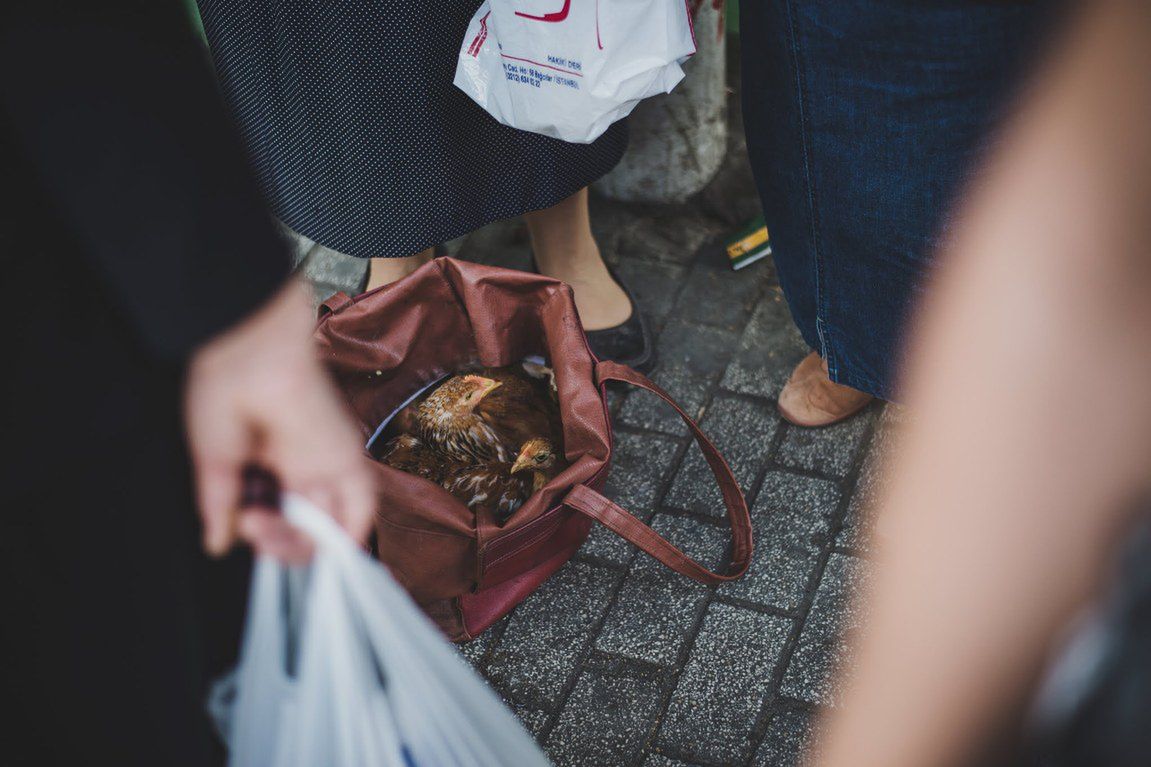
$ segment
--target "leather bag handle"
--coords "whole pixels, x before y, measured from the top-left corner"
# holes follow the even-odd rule
[[[336,313],[354,303],[354,300],[344,292],[340,291],[329,297],[320,304],[317,310],[317,319],[322,320],[328,315]]]
[[[746,501],[730,468],[718,450],[687,413],[683,411],[671,396],[644,376],[629,367],[609,361],[598,362],[595,372],[598,384],[601,388],[609,381],[621,381],[652,392],[664,400],[678,413],[690,430],[711,469],[720,488],[731,530],[733,544],[731,562],[725,574],[713,572],[689,557],[645,523],[593,489],[581,484],[572,488],[564,499],[566,505],[596,520],[676,572],[708,585],[714,585],[739,578],[747,571],[752,553],[752,527]]]

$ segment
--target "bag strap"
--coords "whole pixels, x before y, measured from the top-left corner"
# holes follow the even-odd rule
[[[354,303],[353,299],[341,291],[335,293],[320,304],[317,310],[318,318],[316,319],[321,320],[330,314],[336,313]]]
[[[602,387],[607,381],[621,381],[652,392],[668,403],[680,416],[691,431],[713,473],[721,491],[732,534],[732,558],[725,574],[712,572],[689,557],[645,523],[595,490],[582,484],[572,488],[564,499],[566,505],[596,520],[676,572],[708,585],[714,585],[739,578],[747,571],[752,553],[752,527],[746,501],[730,468],[718,450],[687,413],[682,410],[671,396],[644,376],[631,368],[611,361],[601,361],[596,368],[597,384]]]

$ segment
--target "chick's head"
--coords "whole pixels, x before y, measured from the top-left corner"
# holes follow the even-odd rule
[[[466,375],[453,377],[439,387],[424,403],[427,408],[457,414],[470,414],[485,397],[501,385],[498,381],[478,375]]]
[[[522,470],[546,470],[555,465],[558,456],[552,442],[545,438],[534,438],[524,442],[510,470],[512,474],[516,473]]]

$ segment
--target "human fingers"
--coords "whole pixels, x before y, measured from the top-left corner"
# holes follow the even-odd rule
[[[288,564],[304,564],[310,561],[314,552],[314,544],[308,536],[294,527],[285,519],[277,513],[264,510],[246,510],[240,514],[238,526],[240,537],[252,546],[258,554],[272,557]]]

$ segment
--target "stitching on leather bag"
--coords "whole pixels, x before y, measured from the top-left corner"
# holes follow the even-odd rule
[[[459,596],[450,599],[452,608],[457,615],[462,631],[464,641],[469,641],[475,638],[471,631],[471,629],[468,625],[466,617]]]
[[[481,556],[481,563],[483,570],[493,567],[516,554],[541,539],[548,536],[563,523],[558,512],[566,505],[561,503],[546,512],[540,519],[555,519],[554,523],[550,522],[546,525],[541,525],[541,531],[524,540],[519,546],[505,553],[498,558],[488,562],[485,557]]]
[[[391,520],[377,514],[376,519],[380,522],[394,528],[410,532],[449,538],[459,540],[472,540],[475,536],[468,536],[452,533],[430,530],[408,526]]]

